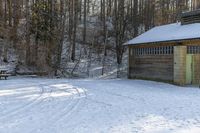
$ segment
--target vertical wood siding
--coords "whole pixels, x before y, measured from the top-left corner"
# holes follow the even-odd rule
[[[193,70],[194,68],[193,72],[194,76],[193,77],[193,84],[200,84],[200,54],[195,54],[193,57],[193,61],[194,65],[193,63]]]

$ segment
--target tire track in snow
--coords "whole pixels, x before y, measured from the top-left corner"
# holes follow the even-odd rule
[[[75,104],[73,102],[74,101],[74,95],[71,96],[69,96],[69,98],[66,100],[65,101],[67,101],[67,104],[65,104],[65,108],[63,109],[63,106],[61,106],[61,108],[60,108],[61,111],[60,111],[61,112],[62,110],[61,109],[63,109],[64,110],[66,108],[70,106],[73,106]],[[52,112],[52,114],[54,114],[53,117],[51,117],[49,121],[50,121],[54,123],[58,119],[62,116],[58,114],[59,113],[58,110],[55,110],[55,112]],[[71,92],[71,90],[66,90],[66,89],[69,89],[69,88],[66,88],[65,90],[58,90],[62,92],[67,92],[67,93],[70,93]],[[56,90],[56,91],[53,92],[57,92],[57,90],[58,88],[52,87],[53,89]],[[51,98],[55,99],[53,96],[50,96]]]
[[[36,94],[38,95],[39,93],[39,96],[38,96],[28,103],[4,113],[2,117],[0,117],[0,121],[3,122],[3,120],[8,119],[12,117],[17,117],[17,119],[26,119],[27,116],[30,116],[28,115],[24,115],[23,112],[27,112],[29,113],[31,112],[25,110],[30,110],[33,108],[37,109],[36,108],[36,107],[44,103],[44,105],[51,105],[51,103],[49,102],[45,104],[44,101],[49,98],[53,98],[54,100],[53,94],[59,91],[65,92],[71,94],[69,93],[74,93],[65,100],[68,104],[64,104],[66,108],[62,109],[63,106],[61,105],[58,107],[63,110],[59,111],[61,112],[57,112],[57,110],[52,110],[52,114],[54,113],[55,115],[49,119],[52,122],[52,124],[54,123],[58,123],[64,119],[65,119],[72,115],[77,109],[82,102],[81,98],[86,96],[87,95],[85,91],[82,92],[80,92],[78,88],[74,87],[70,89],[71,88],[67,88],[64,90],[58,90],[58,88],[55,88],[51,86],[48,84],[41,84],[37,86],[36,87],[41,90]],[[44,127],[46,127],[47,126],[44,122]],[[44,119],[47,120],[49,120],[48,119]],[[82,91],[82,89],[80,90]],[[24,96],[26,96],[25,94]]]
[[[87,95],[87,94],[85,90],[83,89],[82,88],[83,93],[81,93],[77,87],[72,88],[75,89],[77,93],[77,95],[74,95],[73,97],[73,101],[76,100],[74,103],[75,104],[70,105],[72,106],[70,108],[69,106],[64,109],[60,115],[57,120],[53,121],[56,123],[57,123],[69,117],[74,113],[75,113],[75,112],[80,106],[83,101],[81,98],[85,97],[86,99]],[[78,98],[77,96],[78,95]]]
[[[40,92],[38,94],[40,95],[38,96],[31,101],[21,106],[10,110],[5,112],[6,113],[1,114],[2,116],[1,118],[0,116],[0,120],[13,115],[19,112],[20,111],[21,111],[27,107],[28,106],[29,107],[30,106],[41,97],[42,97],[42,96],[44,92],[44,91],[43,87],[40,87]]]
[[[73,93],[71,97],[70,95],[70,99],[66,100],[68,103],[69,104],[65,104],[65,108],[62,108],[64,109],[58,112],[58,110],[55,110],[55,115],[48,120],[48,124],[49,123],[53,123],[51,124],[52,125],[46,125],[46,123],[45,123],[40,126],[42,127],[38,129],[38,131],[33,130],[29,132],[33,133],[37,132],[40,131],[38,132],[43,132],[43,130],[47,129],[52,126],[53,128],[53,126],[52,124],[55,124],[59,123],[61,121],[66,118],[67,118],[73,114],[77,109],[81,103],[81,98],[87,95],[85,91],[83,91],[84,95],[82,95],[82,93],[75,87],[73,87],[73,89],[72,87],[70,91],[69,88],[67,88],[63,90],[58,90],[62,92],[66,92],[68,93],[73,91],[71,90],[75,90],[76,92],[77,93]],[[50,86],[54,89],[51,90],[57,90],[58,88]],[[61,108],[63,107],[62,105]]]
[[[8,112],[6,112],[6,114],[1,117],[0,116],[0,120],[7,119],[7,118],[15,115],[18,114],[23,111],[30,108],[31,107],[35,106],[41,103],[47,98],[48,98],[48,97],[52,92],[52,90],[48,91],[46,90],[48,89],[45,89],[45,84],[43,85],[44,84],[41,84],[37,86],[39,87],[41,91],[40,90],[39,96],[30,102],[24,105],[17,108],[13,109]]]

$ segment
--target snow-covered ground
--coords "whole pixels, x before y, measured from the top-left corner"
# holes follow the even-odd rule
[[[102,80],[82,79],[78,80],[58,79],[32,78],[12,78],[8,80],[0,80],[0,133],[200,133],[200,91],[198,88],[186,87],[179,87],[167,84],[148,81],[134,80]]]

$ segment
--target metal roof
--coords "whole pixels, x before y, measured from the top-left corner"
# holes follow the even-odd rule
[[[196,39],[200,39],[200,23],[197,23],[185,25],[181,25],[181,23],[174,23],[172,24],[171,24],[160,26],[153,28],[150,30],[129,41],[124,44],[125,45],[129,45],[144,44],[148,43],[165,42],[176,41],[185,40]]]

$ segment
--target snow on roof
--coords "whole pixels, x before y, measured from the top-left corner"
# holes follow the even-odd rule
[[[162,42],[177,41],[181,40],[194,39],[200,39],[200,23],[197,23],[185,25],[181,25],[181,23],[172,23],[174,24],[170,24],[156,27],[148,31],[133,39],[125,43],[125,45],[143,44],[145,43]]]

